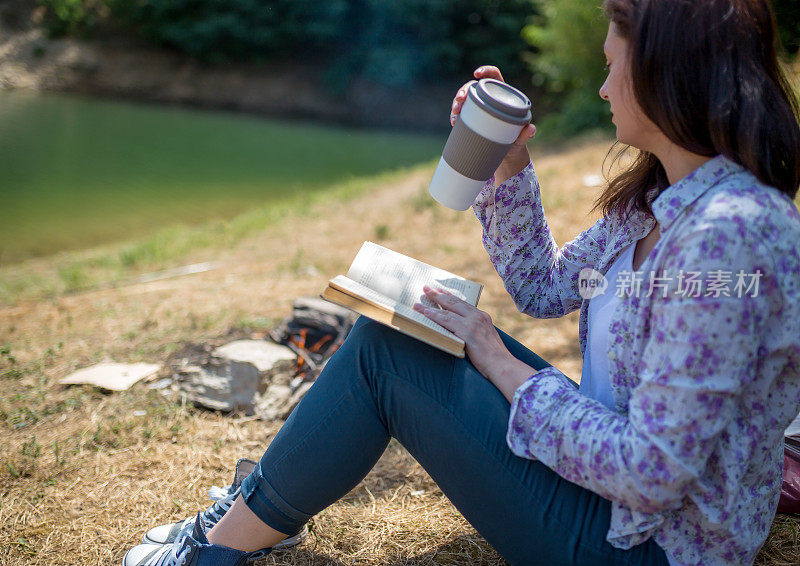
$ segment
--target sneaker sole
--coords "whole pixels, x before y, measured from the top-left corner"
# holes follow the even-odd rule
[[[301,531],[296,535],[287,538],[275,545],[272,549],[275,551],[285,550],[298,545],[305,541],[309,533],[308,528],[305,524]],[[144,544],[172,544],[170,543],[164,543],[152,540],[145,535],[142,540]]]
[[[297,534],[291,537],[288,537],[279,543],[272,547],[273,551],[278,551],[288,549],[296,546],[304,542],[307,538],[309,534],[308,527],[304,525],[301,531]]]

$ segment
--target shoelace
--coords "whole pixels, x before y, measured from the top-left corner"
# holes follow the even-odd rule
[[[190,550],[188,545],[184,546],[184,539],[189,535],[189,531],[184,531],[175,540],[172,545],[165,545],[155,554],[149,560],[147,566],[181,566],[185,565],[187,556]]]
[[[239,489],[233,490],[233,486],[228,486],[224,488],[213,486],[209,490],[209,496],[215,503],[210,506],[203,514],[203,518],[210,522],[217,523],[221,518],[231,507],[236,497],[239,493]]]
[[[191,546],[184,544],[185,540],[192,533],[191,529],[184,529],[174,542],[169,546],[165,545],[155,554],[151,557],[146,566],[185,566]],[[247,558],[248,562],[258,559],[269,554],[269,550],[265,549],[250,554]]]
[[[215,486],[209,487],[209,498],[215,502],[207,509],[202,514],[202,518],[208,527],[215,525],[230,508],[240,492],[239,488],[234,490],[232,485],[223,488]],[[295,535],[297,536],[287,538],[283,543],[297,544],[302,538],[302,534]],[[182,530],[191,530],[194,523],[194,519],[190,517],[184,523]]]
[[[209,497],[215,502],[201,514],[201,518],[208,527],[214,526],[230,508],[239,492],[239,489],[232,491],[232,486],[221,487],[213,486],[209,490]],[[182,540],[186,535],[192,531],[196,517],[188,517],[182,522],[179,533],[176,538]]]

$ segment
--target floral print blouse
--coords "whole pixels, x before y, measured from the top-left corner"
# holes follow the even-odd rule
[[[612,501],[612,517],[606,540],[618,548],[629,548],[652,537],[667,553],[672,564],[751,564],[766,538],[776,510],[781,485],[783,432],[800,408],[800,216],[794,203],[784,194],[759,182],[752,174],[724,156],[717,156],[656,196],[657,188],[650,191],[654,218],[641,212],[606,216],[559,250],[546,221],[532,164],[497,188],[490,179],[473,207],[484,228],[484,246],[520,311],[538,318],[560,317],[580,307],[579,338],[582,354],[586,348],[588,299],[582,298],[581,285],[588,268],[604,274],[625,247],[648,234],[658,220],[662,236],[632,279],[639,277],[639,284],[624,292],[609,326],[609,374],[616,411],[582,395],[557,368],[549,367],[534,374],[516,390],[511,407],[506,443],[517,456],[539,460],[567,479]],[[688,280],[702,283],[687,293]]]

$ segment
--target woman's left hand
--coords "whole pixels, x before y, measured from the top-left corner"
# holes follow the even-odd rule
[[[536,371],[513,356],[503,343],[493,323],[489,314],[477,308],[445,291],[425,286],[423,290],[427,298],[443,308],[439,309],[428,307],[420,303],[415,304],[414,309],[442,326],[465,341],[467,355],[478,371],[493,383],[510,401],[516,388]]]

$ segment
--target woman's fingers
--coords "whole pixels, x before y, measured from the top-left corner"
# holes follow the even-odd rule
[[[525,146],[530,139],[535,135],[536,129],[535,125],[529,124],[523,128],[518,137],[514,142],[514,145]]]
[[[472,80],[463,85],[458,91],[452,103],[450,120],[451,126],[455,124],[455,120],[460,113],[462,107],[467,97],[467,91],[470,85],[476,82],[476,80]],[[495,79],[504,82],[501,72],[496,66],[481,66],[474,71],[474,75],[476,79],[489,78]]]
[[[466,83],[458,90],[456,95],[453,100],[451,107],[451,114],[450,119],[451,125],[454,125],[456,118],[460,112],[463,105],[466,100],[469,86],[477,81],[473,80]]]
[[[463,317],[447,310],[430,308],[418,303],[414,305],[414,309],[438,324],[457,335],[459,336],[460,324],[463,320]]]
[[[447,292],[425,286],[423,290],[426,298],[443,308],[434,308],[418,303],[412,308],[442,326],[467,342],[468,349],[481,346],[490,337],[497,334],[489,315],[472,305]]]
[[[427,298],[439,305],[447,311],[451,311],[462,316],[466,316],[479,309],[445,291],[429,287],[424,285],[423,290]]]
[[[505,82],[500,71],[498,67],[494,66],[482,66],[477,68],[474,72],[474,76],[478,79],[485,78],[492,78],[500,81]]]

